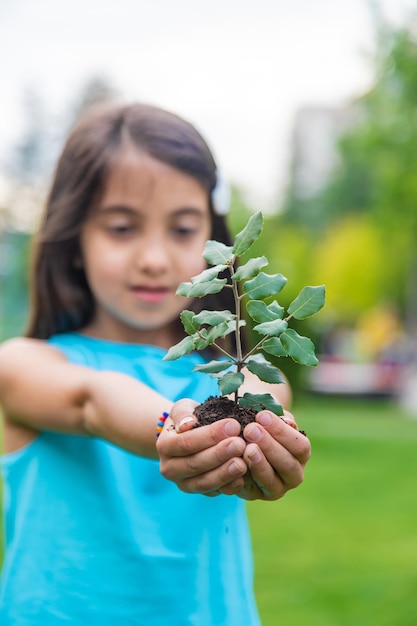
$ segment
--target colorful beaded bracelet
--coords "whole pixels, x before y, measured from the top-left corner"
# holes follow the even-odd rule
[[[163,429],[165,422],[167,419],[169,415],[169,413],[165,412],[163,412],[162,416],[159,418],[156,429],[157,435],[156,435],[158,438]]]

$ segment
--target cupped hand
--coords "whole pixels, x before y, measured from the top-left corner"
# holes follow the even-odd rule
[[[245,441],[239,435],[241,426],[234,418],[227,418],[206,426],[193,428],[197,420],[192,411],[198,403],[185,399],[175,403],[160,435],[157,441],[157,448],[160,459],[160,471],[164,477],[176,483],[181,490],[188,493],[197,493],[213,496],[222,494],[230,495],[238,493],[244,486],[244,476],[247,471],[247,464],[243,459],[246,447]]]
[[[255,422],[246,426],[243,433],[247,444],[243,457],[249,470],[245,477],[243,486],[237,495],[248,500],[260,499],[265,500],[275,500],[284,496],[287,491],[296,487],[303,481],[305,466],[311,455],[311,448],[309,440],[303,433],[299,432],[292,414],[286,410],[282,419],[269,411],[262,411],[257,414]]]
[[[244,439],[239,437],[240,425],[234,418],[227,418],[206,426],[195,428],[196,417],[192,414],[197,402],[183,399],[175,403],[157,442],[161,473],[168,479],[176,483],[181,490],[188,493],[200,493],[209,496],[224,495],[237,495],[246,500],[277,500],[303,481],[305,466],[312,452],[308,438],[299,431],[291,413],[285,411],[283,419],[266,410],[257,414],[255,422],[245,426]]]

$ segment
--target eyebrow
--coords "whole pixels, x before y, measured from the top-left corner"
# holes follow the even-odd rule
[[[97,207],[96,214],[102,215],[116,213],[122,213],[127,215],[140,216],[144,215],[141,211],[133,208],[128,205],[118,204],[113,205]],[[195,207],[189,206],[190,207],[185,206],[175,210],[171,213],[170,213],[169,217],[180,217],[190,215],[198,217],[202,217],[203,213],[201,209]]]

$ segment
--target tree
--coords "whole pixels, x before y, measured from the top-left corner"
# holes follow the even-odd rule
[[[317,236],[321,236],[329,227],[346,214],[368,215],[383,241],[384,259],[380,269],[380,278],[384,286],[386,300],[391,299],[401,306],[410,330],[416,331],[417,311],[417,248],[415,244],[417,229],[417,44],[412,24],[392,29],[379,20],[376,27],[376,42],[375,51],[371,59],[374,78],[372,88],[352,104],[356,113],[350,127],[339,139],[339,160],[332,175],[318,194],[302,201],[290,197],[288,218],[291,219],[291,204],[296,205],[295,218],[299,223],[310,209],[315,211]]]

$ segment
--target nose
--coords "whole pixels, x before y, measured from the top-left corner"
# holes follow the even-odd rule
[[[149,235],[151,236],[141,237],[137,244],[135,252],[135,262],[141,271],[156,274],[164,273],[169,266],[169,256],[166,243],[163,237],[156,235]]]

